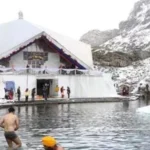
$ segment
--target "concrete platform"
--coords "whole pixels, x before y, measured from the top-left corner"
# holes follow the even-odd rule
[[[107,97],[103,98],[73,98],[69,99],[53,98],[46,100],[48,101],[42,100],[37,100],[33,101],[29,100],[30,101],[26,102],[22,98],[20,102],[16,101],[11,101],[11,100],[6,103],[2,103],[0,104],[0,108],[6,108],[12,106],[21,106],[34,105],[38,105],[53,104],[70,104],[85,103],[97,103],[112,102],[118,102],[129,101],[133,101],[137,99],[133,99],[130,97],[115,97],[109,98],[111,97]]]

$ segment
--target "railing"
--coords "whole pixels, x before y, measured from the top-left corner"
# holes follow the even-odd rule
[[[42,68],[21,68],[17,67],[19,68],[0,68],[0,74],[3,75],[27,75],[25,74],[32,75],[85,75],[98,76],[102,76],[102,72],[100,71],[94,70],[90,70],[74,69],[66,69],[50,68],[44,68],[46,69]]]

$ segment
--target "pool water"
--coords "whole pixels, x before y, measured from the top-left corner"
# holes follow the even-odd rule
[[[150,114],[144,114],[136,113],[136,109],[142,106],[149,105],[149,101],[142,101],[125,102],[115,103],[103,103],[77,104],[51,105],[53,104],[46,105],[34,106],[16,107],[16,113],[19,117],[20,121],[20,128],[18,132],[17,132],[21,139],[23,143],[23,150],[43,150],[41,143],[41,138],[46,135],[50,135],[54,136],[63,147],[67,150],[131,150],[150,150]],[[7,145],[5,139],[3,135],[3,131],[4,130],[0,129],[0,150],[5,150]],[[0,109],[0,116],[4,115],[7,111],[7,109]]]

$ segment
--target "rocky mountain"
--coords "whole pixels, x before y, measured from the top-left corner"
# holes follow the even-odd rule
[[[133,11],[130,14],[127,20],[125,21],[123,21],[119,24],[120,34],[114,38],[102,44],[99,48],[100,50],[103,49],[111,51],[132,52],[130,51],[150,51],[150,0],[141,0],[135,4]]]
[[[97,30],[92,30],[82,36],[80,40],[85,43],[89,44],[95,49],[99,47],[99,45],[100,45],[113,38],[118,35],[119,35],[119,31],[118,29],[114,29],[114,30],[101,31]]]
[[[125,85],[125,84],[129,86],[132,93],[139,93],[138,88],[140,87],[145,90],[147,84],[148,84],[150,88],[150,31],[150,0],[139,0],[135,5],[133,10],[126,21],[122,21],[119,25],[120,34],[117,36],[100,45],[98,49],[93,51],[93,56],[95,60],[95,64],[100,65],[104,72],[108,71],[112,73],[118,89],[122,90],[122,89],[121,85]]]
[[[93,50],[93,57],[96,63],[100,62],[99,63],[99,65],[107,66],[124,67],[132,64],[132,62],[145,59],[149,57],[150,57],[150,0],[139,0],[134,6],[133,10],[129,15],[128,19],[124,21],[122,21],[119,25],[119,30],[117,30],[117,34],[114,34],[114,37],[107,34],[108,36],[103,35],[103,37],[100,33],[102,32],[99,32],[98,36],[94,36],[97,34],[95,32],[92,36],[92,32],[90,30],[90,34],[85,34],[81,39],[81,40],[90,44],[90,42],[93,47],[94,39],[94,37],[96,42],[94,46],[96,45],[97,48]],[[102,43],[98,46],[96,44],[100,44],[98,43]]]

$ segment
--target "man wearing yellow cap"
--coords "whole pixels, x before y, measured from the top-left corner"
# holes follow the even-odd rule
[[[60,146],[57,145],[57,142],[55,138],[48,136],[46,136],[42,138],[42,143],[44,147],[45,150],[64,150],[64,148]]]

